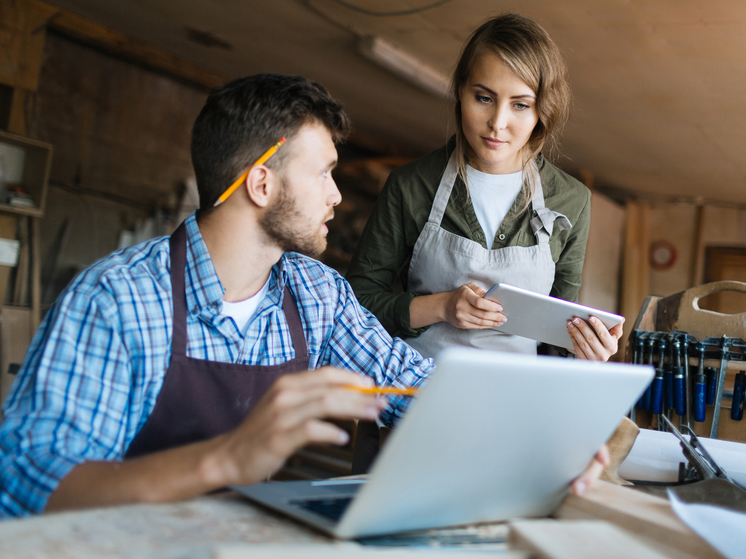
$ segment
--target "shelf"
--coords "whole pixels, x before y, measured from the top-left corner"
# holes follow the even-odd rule
[[[44,213],[53,151],[53,145],[44,142],[11,133],[0,131],[0,158],[4,154],[10,161],[3,162],[10,175],[10,180],[6,179],[7,186],[18,186],[30,194],[34,202],[35,206],[17,206],[5,203],[0,203],[0,212],[33,217],[43,217]]]

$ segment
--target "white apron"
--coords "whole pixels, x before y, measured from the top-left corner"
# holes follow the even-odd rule
[[[537,245],[528,247],[511,246],[489,251],[477,242],[442,229],[441,222],[457,176],[457,160],[454,152],[450,158],[438,188],[428,220],[414,246],[408,274],[408,289],[426,294],[452,291],[469,282],[474,282],[487,289],[498,281],[548,295],[554,282],[555,266],[548,243],[555,224],[559,230],[570,228],[571,224],[565,215],[546,209],[539,172],[533,161],[536,181],[532,202],[533,217],[531,227],[537,238]],[[426,357],[433,357],[443,348],[455,345],[522,353],[536,355],[537,341],[501,333],[491,329],[459,329],[446,322],[437,322],[418,337],[404,339]]]

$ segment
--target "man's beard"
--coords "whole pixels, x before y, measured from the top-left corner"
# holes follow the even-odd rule
[[[314,257],[319,256],[325,249],[327,244],[326,239],[320,232],[320,224],[316,227],[312,224],[308,225],[308,219],[297,208],[295,199],[289,193],[289,187],[283,178],[278,198],[272,207],[268,208],[260,219],[259,224],[267,236],[273,241],[285,252],[291,251]],[[333,210],[329,213],[333,215]]]

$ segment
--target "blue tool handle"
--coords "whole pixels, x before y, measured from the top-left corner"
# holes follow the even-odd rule
[[[686,413],[685,393],[684,374],[683,367],[675,367],[673,377],[674,406],[676,414],[683,417]]]
[[[641,398],[641,404],[640,409],[647,411],[650,411],[651,407],[652,389],[652,381],[646,389],[643,394]]]
[[[664,371],[664,409],[668,410],[674,407],[674,376],[673,372],[669,366],[666,366],[666,369]]]
[[[697,374],[694,376],[693,395],[694,417],[695,422],[704,422],[706,413],[705,399],[706,399],[706,374]]]
[[[664,387],[663,376],[663,371],[658,370],[652,384],[651,411],[656,414],[661,414],[663,410],[663,391]]]
[[[706,404],[709,406],[714,405],[716,388],[717,376],[715,368],[706,368],[707,381],[706,386]]]
[[[736,376],[734,386],[731,408],[731,419],[738,421],[741,421],[743,417],[744,407],[744,389],[746,386],[746,380],[743,372],[739,372]]]

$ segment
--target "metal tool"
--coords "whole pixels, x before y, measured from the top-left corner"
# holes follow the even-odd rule
[[[686,412],[685,425],[691,429],[692,421],[693,395],[689,365],[689,350],[690,340],[696,342],[695,338],[683,332],[682,339],[682,344],[680,354],[683,359],[684,369],[684,380],[685,392]]]
[[[718,372],[715,396],[715,402],[713,412],[713,416],[710,434],[710,438],[717,438],[725,379],[728,359],[728,350],[730,343],[730,339],[725,336],[721,337],[719,346],[720,360],[720,367]]]
[[[730,416],[732,420],[741,421],[743,417],[744,407],[744,390],[746,387],[746,372],[742,371],[736,374],[734,385],[731,407],[731,412]]]
[[[659,360],[652,386],[651,409],[652,413],[661,415],[663,413],[664,395],[664,373],[665,351],[667,344],[661,339],[658,344],[659,356]],[[658,422],[659,430],[661,427],[660,421]]]
[[[706,377],[703,372],[699,372],[694,375],[693,392],[694,421],[699,422],[705,422],[706,408],[705,404],[706,398]]]
[[[652,411],[652,406],[653,386],[656,380],[653,380],[648,387],[643,395],[643,409],[647,411]],[[651,338],[647,340],[648,354],[648,365],[653,366],[654,364],[654,352],[655,340]]]
[[[706,367],[705,371],[707,379],[706,382],[706,405],[710,406],[714,405],[716,389],[717,379],[717,373],[716,369],[711,367]]]
[[[686,397],[685,392],[684,369],[682,364],[681,347],[681,342],[677,338],[673,343],[675,359],[676,363],[672,368],[673,380],[673,402],[676,414],[682,418],[686,413]]]
[[[691,440],[687,441],[679,430],[664,416],[662,416],[664,423],[666,423],[670,431],[679,439],[684,455],[688,461],[680,473],[680,482],[714,479],[722,479],[742,489],[744,489],[727,474],[724,469],[719,466],[704,447],[691,429],[685,428]]]

